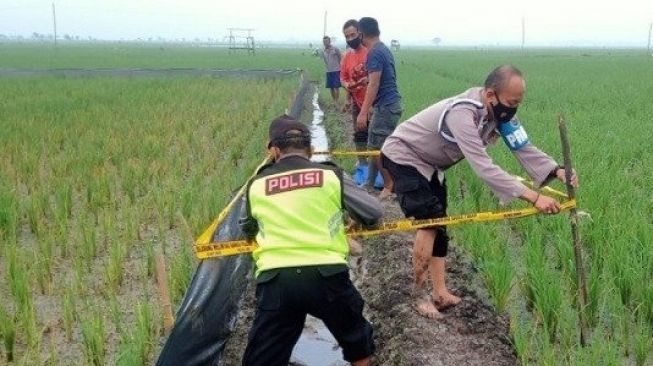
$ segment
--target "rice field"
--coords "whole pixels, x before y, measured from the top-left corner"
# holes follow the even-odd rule
[[[160,346],[162,319],[154,273],[154,252],[165,253],[173,308],[179,303],[196,263],[189,244],[222,208],[230,195],[249,175],[262,156],[268,120],[286,110],[298,85],[298,77],[263,79],[196,77],[41,77],[0,77],[0,298],[0,360],[19,365],[137,365],[151,363]],[[557,118],[561,112],[568,122],[574,163],[580,177],[579,209],[583,211],[581,226],[589,297],[586,312],[592,332],[586,347],[580,347],[576,305],[575,268],[567,215],[530,218],[496,224],[468,225],[452,229],[455,242],[474,257],[496,311],[510,318],[513,343],[522,364],[547,365],[651,365],[653,333],[653,174],[651,170],[653,130],[653,58],[640,51],[570,50],[489,50],[403,50],[395,55],[406,118],[434,102],[481,83],[494,66],[509,61],[522,69],[527,79],[527,97],[519,113],[533,143],[561,160]],[[0,68],[174,68],[305,69],[316,79],[322,76],[322,62],[305,50],[261,50],[255,57],[213,49],[173,47],[139,47],[117,44],[97,46],[51,48],[22,45],[0,45]],[[499,208],[495,198],[464,162],[448,172],[451,214]],[[513,173],[523,173],[505,147],[499,146],[489,150],[498,163]]]
[[[4,344],[0,364],[35,365],[101,365],[110,364],[131,365],[150,364],[160,345],[162,320],[154,272],[154,251],[163,251],[167,260],[169,286],[173,304],[179,303],[194,270],[195,261],[190,244],[227,202],[231,194],[248,176],[262,154],[268,120],[287,108],[299,83],[296,77],[264,80],[171,77],[165,78],[70,78],[2,78],[0,133],[0,232],[1,243],[0,279],[0,332]]]

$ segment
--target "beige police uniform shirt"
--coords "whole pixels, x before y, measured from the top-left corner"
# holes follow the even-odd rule
[[[474,171],[490,188],[499,198],[500,202],[504,204],[523,194],[527,188],[516,178],[494,163],[486,150],[487,146],[496,142],[500,137],[497,128],[497,122],[489,120],[486,108],[469,103],[459,103],[451,107],[454,101],[462,99],[472,100],[481,103],[481,86],[470,89],[459,95],[437,102],[401,123],[386,140],[381,150],[385,156],[396,163],[415,167],[429,181],[436,171],[444,171],[465,157]],[[512,151],[516,158],[535,182],[541,184],[557,166],[556,162],[549,156],[529,143],[519,149]],[[441,129],[446,130],[448,137],[454,137],[456,142],[452,142],[442,136]],[[441,114],[446,113],[442,126],[439,126]]]

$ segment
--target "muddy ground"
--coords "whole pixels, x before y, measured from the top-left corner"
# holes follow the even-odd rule
[[[411,252],[413,233],[409,232],[363,239],[364,252],[362,257],[352,259],[352,276],[366,303],[366,317],[373,323],[377,348],[374,365],[515,365],[517,361],[508,335],[509,325],[507,317],[498,315],[493,311],[473,262],[461,251],[456,248],[455,239],[450,246],[448,277],[450,288],[464,300],[460,305],[443,312],[445,318],[438,320],[429,320],[419,316],[412,308],[409,295],[412,281]],[[236,365],[240,363],[255,305],[254,286],[249,284],[243,308],[237,320],[235,331],[227,347],[223,365]],[[324,108],[326,113],[326,124],[333,148],[351,148],[351,117],[332,107]],[[395,200],[384,201],[387,219],[402,218],[401,212]],[[312,108],[308,100],[306,106],[309,115]],[[341,360],[330,364],[342,364]],[[301,118],[310,121],[310,116]]]

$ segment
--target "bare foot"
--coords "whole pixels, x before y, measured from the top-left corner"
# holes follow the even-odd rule
[[[413,305],[418,314],[429,319],[441,319],[443,316],[436,307],[433,302],[430,296],[424,296],[415,298]]]
[[[383,200],[392,196],[392,194],[393,194],[391,190],[384,188],[383,188],[381,192],[380,191],[378,198],[380,199],[378,200]]]
[[[348,246],[349,244],[350,254],[352,256],[361,256],[363,252],[363,249],[361,244],[356,240],[352,238],[347,238]]]
[[[461,298],[447,291],[439,295],[434,302],[436,308],[441,311],[451,308],[457,305],[462,301]]]

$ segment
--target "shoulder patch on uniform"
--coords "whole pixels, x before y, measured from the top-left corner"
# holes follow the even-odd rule
[[[514,120],[500,124],[497,128],[507,146],[512,150],[515,151],[520,149],[529,143],[529,139],[527,134],[525,130],[521,124],[518,120]]]
[[[299,189],[317,187],[321,187],[323,184],[323,170],[308,170],[269,177],[265,178],[265,190],[267,196]]]

